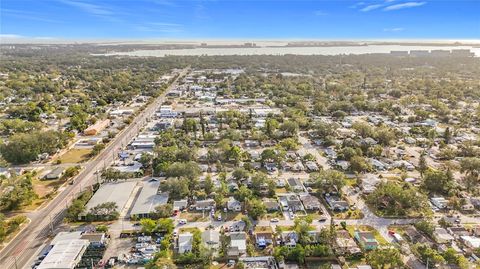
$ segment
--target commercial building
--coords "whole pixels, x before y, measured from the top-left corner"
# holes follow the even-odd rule
[[[90,126],[86,129],[84,130],[84,134],[87,135],[96,135],[102,131],[107,127],[109,126],[110,122],[109,118],[104,120],[98,121],[94,124]]]
[[[130,214],[131,217],[144,218],[149,217],[151,213],[155,212],[155,207],[166,204],[168,202],[169,194],[159,192],[160,180],[153,178],[143,181],[143,185],[139,195],[135,202]]]
[[[86,212],[83,213],[81,217],[83,217],[93,208],[101,204],[109,202],[114,202],[117,206],[117,211],[121,212],[124,208],[134,188],[137,183],[136,181],[126,181],[124,182],[117,182],[107,183],[101,186],[88,202],[86,206]]]
[[[89,244],[89,240],[76,239],[72,240],[62,240],[57,242],[40,264],[37,268],[40,269],[73,269],[80,261]]]

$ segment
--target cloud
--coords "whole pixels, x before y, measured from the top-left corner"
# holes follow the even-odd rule
[[[24,36],[16,34],[0,34],[0,38],[2,39],[6,38],[4,39],[16,39],[25,38]]]
[[[358,2],[354,4],[349,7],[350,8],[354,8],[354,9],[359,7],[365,5],[365,2]]]
[[[314,11],[314,15],[317,16],[325,16],[329,14],[321,10],[316,10],[318,11]]]
[[[31,12],[21,10],[9,9],[2,9],[2,15],[7,16],[15,17],[18,18],[28,20],[38,21],[50,23],[61,23],[61,21],[55,20],[49,18],[45,18],[42,14]]]
[[[400,32],[405,30],[405,28],[400,27],[397,27],[393,28],[384,28],[383,31],[386,32]]]
[[[385,7],[383,10],[386,11],[400,10],[401,9],[417,7],[422,6],[426,4],[426,2],[407,2],[405,3],[397,4]]]
[[[365,12],[366,12],[380,8],[384,5],[381,4],[371,4],[373,5],[369,5],[361,9],[360,10],[360,11]]]
[[[60,2],[80,9],[89,14],[94,15],[104,16],[107,15],[112,15],[115,13],[110,10],[102,6],[94,4],[79,1],[67,0],[61,0]]]

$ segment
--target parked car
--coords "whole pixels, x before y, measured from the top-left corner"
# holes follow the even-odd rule
[[[276,223],[274,222],[279,222],[279,219],[277,218],[273,218],[269,221]]]

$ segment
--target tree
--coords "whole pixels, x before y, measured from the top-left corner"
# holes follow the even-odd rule
[[[187,180],[180,178],[172,178],[168,179],[160,185],[160,189],[164,192],[169,192],[170,197],[173,199],[182,199],[186,197],[189,193],[189,190]]]
[[[140,220],[140,225],[142,229],[142,232],[148,234],[152,234],[156,229],[157,224],[154,220],[146,218]]]
[[[297,136],[296,135],[299,129],[299,127],[297,123],[292,121],[286,121],[280,126],[280,130],[282,131],[284,136],[289,137]]]
[[[310,178],[314,180],[314,181],[320,190],[327,192],[334,191],[338,191],[342,189],[346,184],[346,179],[344,173],[340,172],[341,171],[334,170],[328,169],[330,170],[322,170],[317,173],[310,174]]]
[[[453,178],[446,173],[440,170],[428,169],[424,174],[423,188],[432,193],[443,194],[447,194],[454,186],[454,182]]]
[[[159,205],[155,207],[155,216],[159,218],[167,218],[171,216],[172,215],[173,207],[171,204],[166,204],[162,205]]]
[[[360,156],[353,156],[350,160],[350,169],[355,172],[361,173],[362,172],[366,172],[371,170],[371,165],[366,161],[364,157]]]
[[[270,137],[274,137],[273,136],[275,132],[278,128],[280,125],[277,120],[276,120],[272,118],[268,118],[265,122],[265,130],[266,134]]]
[[[374,269],[399,268],[403,265],[401,254],[398,249],[394,248],[386,248],[384,249],[376,249],[368,253],[366,258],[368,262]]]
[[[428,166],[426,162],[425,155],[426,155],[425,151],[423,151],[420,156],[419,160],[418,169],[420,173],[421,176],[423,177],[424,172],[428,169]]]
[[[366,197],[366,202],[374,206],[380,212],[390,216],[405,216],[421,214],[426,214],[430,212],[428,200],[426,196],[420,192],[414,187],[407,184],[403,184],[401,185],[394,182],[389,181],[380,183],[374,191]]]
[[[467,176],[472,178],[473,179],[478,179],[476,180],[480,182],[480,158],[478,157],[465,157],[467,158],[463,158],[460,162],[461,172],[466,174]]]
[[[117,211],[118,207],[116,203],[114,202],[107,202],[98,205],[90,209],[86,218],[100,220],[104,220],[108,221],[117,219],[119,216],[119,212]]]
[[[245,169],[241,167],[235,169],[232,174],[233,178],[238,181],[245,179],[247,179],[250,175],[250,173]]]
[[[445,259],[434,249],[425,244],[415,244],[412,249],[412,250],[425,264],[428,260],[430,264],[434,265],[443,264],[445,263]]]
[[[166,177],[184,177],[189,179],[192,180],[199,177],[201,173],[201,170],[197,163],[193,162],[181,163],[183,162],[176,162],[171,165],[168,168],[165,172]]]
[[[446,144],[449,144],[451,140],[452,136],[450,129],[450,127],[447,127],[444,132],[443,137]]]
[[[208,175],[205,180],[204,183],[204,189],[206,194],[209,195],[211,194],[214,189],[215,186],[213,181],[210,175]]]
[[[266,207],[262,201],[258,199],[248,199],[246,205],[247,211],[248,209],[248,215],[253,218],[251,219],[257,220],[261,217],[267,213],[266,208]]]
[[[238,201],[243,202],[247,200],[247,199],[251,199],[253,197],[253,193],[251,189],[250,189],[244,185],[242,185],[238,190],[238,191],[234,193],[234,196]]]

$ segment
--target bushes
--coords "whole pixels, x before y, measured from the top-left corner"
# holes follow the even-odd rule
[[[14,233],[20,226],[21,224],[26,222],[27,221],[27,217],[22,215],[19,215],[12,218],[8,220],[6,219],[5,218],[3,214],[0,214],[0,243],[3,243],[7,236]]]

